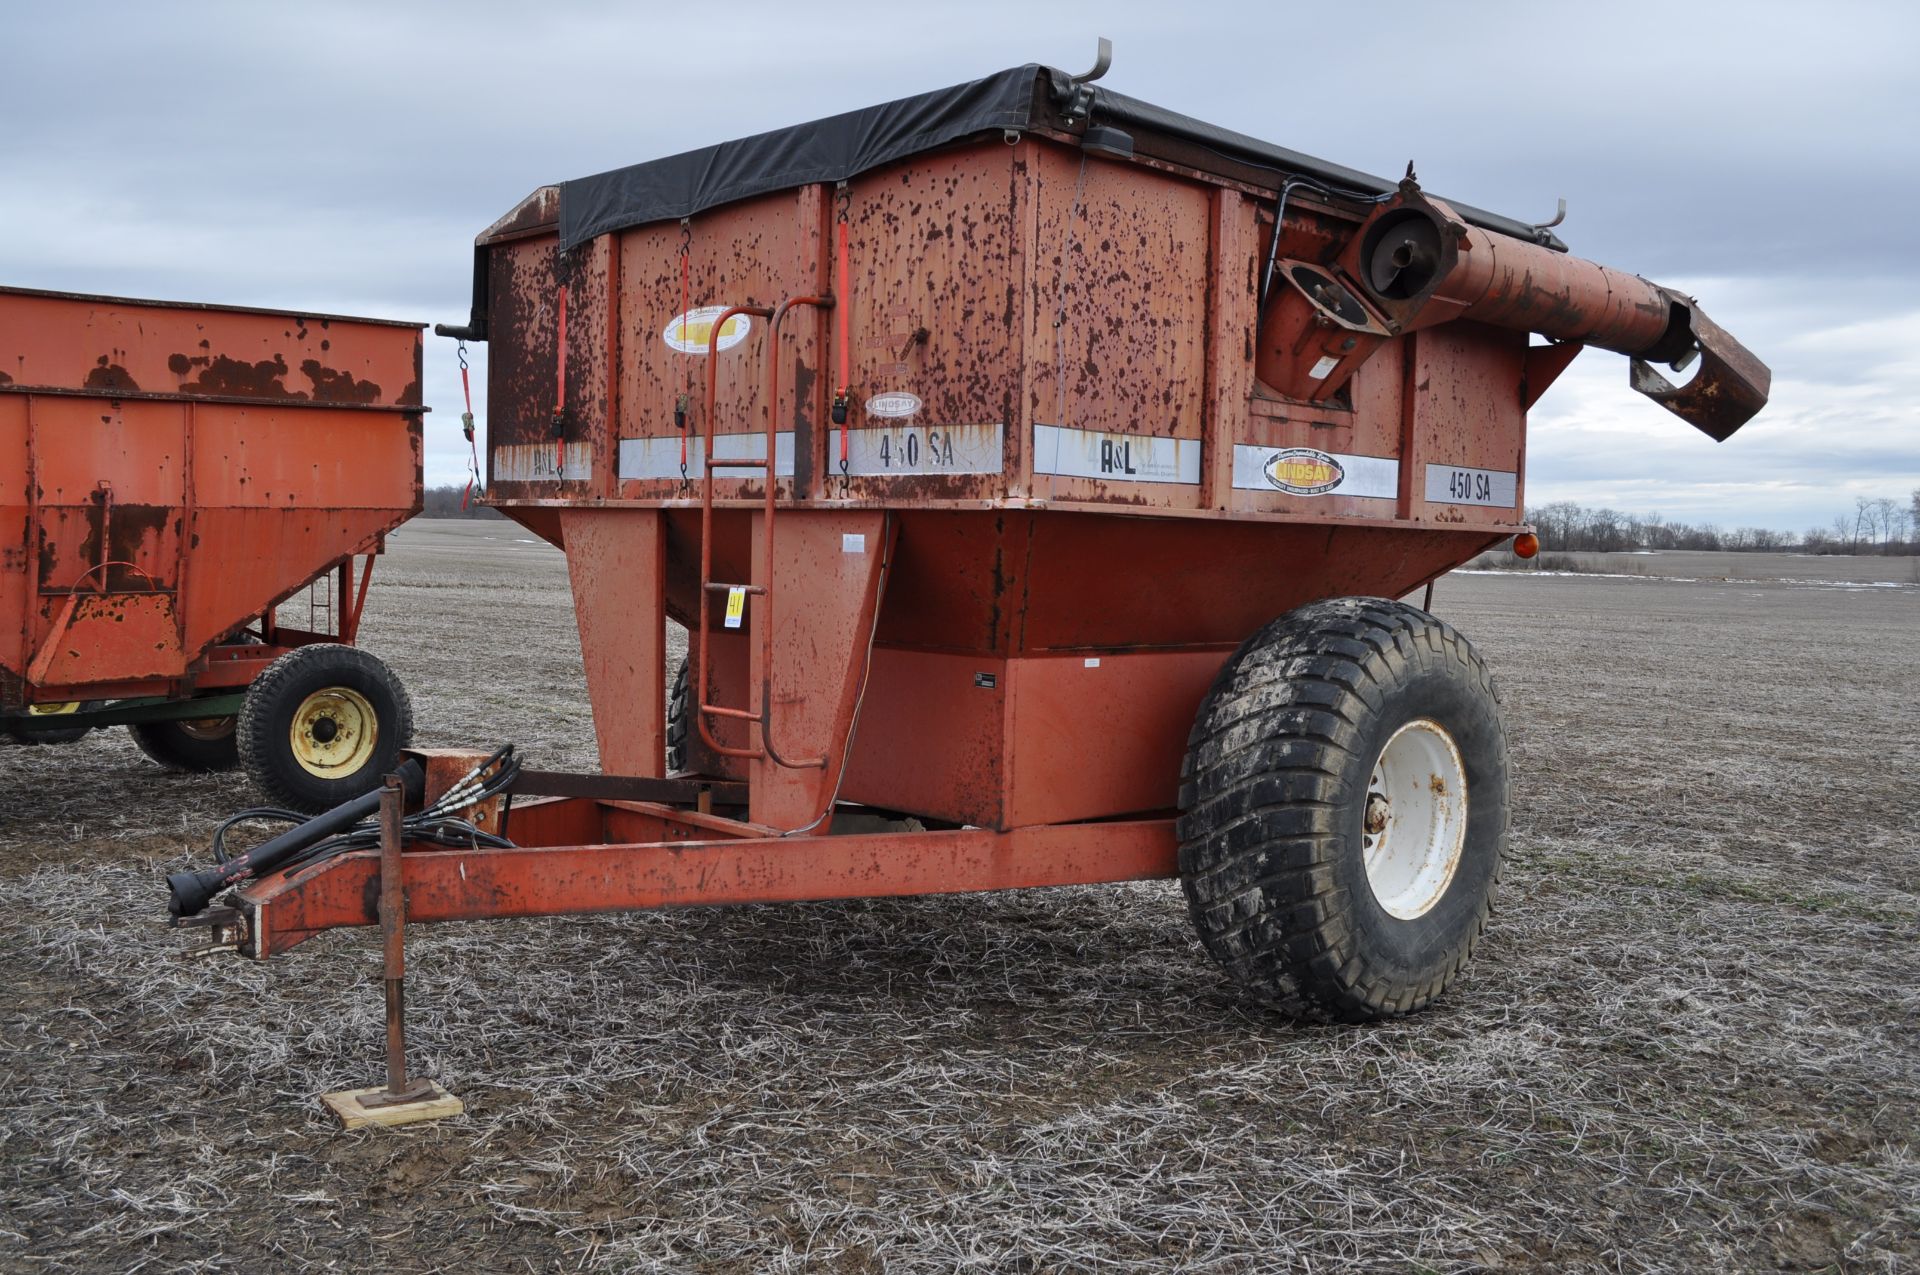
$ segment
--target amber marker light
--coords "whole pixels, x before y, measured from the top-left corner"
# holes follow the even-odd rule
[[[1518,534],[1513,540],[1512,551],[1519,559],[1532,559],[1538,554],[1540,546],[1538,538],[1533,532]]]

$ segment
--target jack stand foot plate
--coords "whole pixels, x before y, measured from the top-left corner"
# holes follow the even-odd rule
[[[460,1114],[464,1111],[463,1102],[436,1083],[430,1083],[430,1090],[418,1100],[386,1106],[363,1106],[360,1100],[386,1094],[386,1086],[330,1093],[322,1096],[322,1102],[339,1120],[343,1128],[348,1130],[370,1126],[388,1126],[439,1119]]]

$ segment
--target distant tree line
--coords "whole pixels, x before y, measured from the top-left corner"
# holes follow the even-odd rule
[[[425,488],[424,493],[424,508],[419,516],[427,518],[482,518],[491,519],[503,517],[497,510],[478,504],[476,499],[470,497],[466,509],[461,509],[464,485],[442,485]]]
[[[1854,515],[1837,515],[1828,528],[1812,528],[1806,534],[1806,548],[1813,552],[1907,554],[1920,553],[1920,490],[1914,490],[1907,506],[1889,498],[1856,498]]]
[[[1657,515],[1638,515],[1605,508],[1591,508],[1571,502],[1556,502],[1528,512],[1544,548],[1562,552],[1613,552],[1637,550],[1798,551],[1832,554],[1920,554],[1920,489],[1905,504],[1890,498],[1856,498],[1854,514],[1837,516],[1829,526],[1810,528],[1802,535],[1756,527],[1726,529],[1713,525],[1669,521]]]

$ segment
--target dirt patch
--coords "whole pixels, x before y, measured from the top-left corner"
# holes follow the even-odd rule
[[[1918,593],[1630,580],[1457,578],[1441,582],[1434,609],[1480,643],[1502,684],[1515,748],[1518,805],[1504,907],[1468,978],[1432,1013],[1375,1028],[1300,1026],[1266,1016],[1227,987],[1194,942],[1177,887],[1165,884],[443,927],[418,931],[409,968],[415,1060],[468,1101],[469,1116],[434,1127],[341,1135],[318,1109],[317,1093],[378,1082],[381,1021],[373,936],[331,934],[270,965],[179,961],[163,916],[163,872],[198,860],[217,815],[257,799],[240,779],[166,774],[113,731],[70,746],[0,753],[0,1271],[686,1269],[723,1271],[1902,1270],[1920,1263],[1919,812]],[[595,760],[562,559],[509,523],[410,524],[377,572],[365,639],[412,687],[424,743],[518,742],[532,765],[587,767]]]

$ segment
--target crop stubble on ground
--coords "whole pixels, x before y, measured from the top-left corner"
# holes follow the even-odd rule
[[[410,948],[410,1024],[416,1061],[467,1100],[467,1118],[414,1130],[339,1134],[314,1095],[377,1080],[380,1015],[376,947],[365,934],[328,936],[269,966],[173,960],[179,939],[161,927],[163,873],[201,858],[212,821],[253,798],[241,780],[160,773],[117,731],[65,748],[0,753],[0,1271],[677,1269],[1008,1270],[1908,1269],[1920,1263],[1919,1044],[1915,652],[1920,590],[1472,576],[1443,581],[1435,608],[1481,644],[1504,688],[1520,791],[1504,908],[1468,979],[1435,1012],[1375,1028],[1295,1026],[1249,1008],[1202,959],[1173,884],[419,929]],[[515,742],[543,767],[594,763],[562,559],[508,524],[413,524],[382,563],[365,638],[413,687],[423,743]]]

